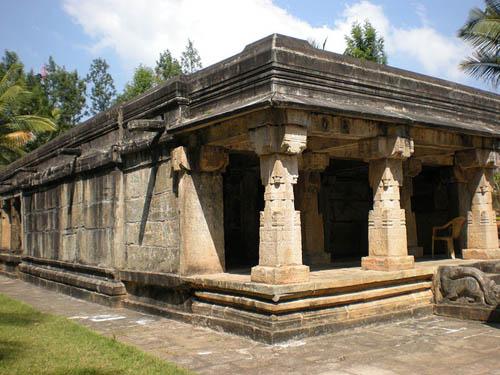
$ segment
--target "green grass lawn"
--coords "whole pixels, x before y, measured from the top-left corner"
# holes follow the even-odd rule
[[[0,294],[0,374],[6,374],[13,375],[17,374],[30,375],[47,374],[56,375],[76,374],[80,375],[145,374],[188,374],[188,372],[136,349],[100,335],[86,328],[64,318],[39,312],[27,305],[14,300]]]

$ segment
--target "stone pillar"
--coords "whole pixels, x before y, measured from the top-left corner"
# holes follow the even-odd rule
[[[420,173],[422,169],[422,164],[420,160],[411,158],[404,162],[403,167],[403,185],[401,191],[401,206],[405,211],[405,215],[407,236],[408,254],[417,257],[423,257],[423,248],[418,245],[418,241],[416,221],[415,213],[412,211],[411,198],[413,194],[413,183],[412,179]]]
[[[280,284],[304,282],[309,280],[309,267],[302,264],[302,250],[300,216],[300,212],[295,210],[293,184],[297,183],[298,173],[298,155],[306,148],[306,128],[294,125],[286,125],[282,126],[264,126],[252,130],[250,136],[256,151],[260,158],[261,179],[265,187],[264,198],[265,208],[260,214],[259,265],[251,269],[251,281],[272,284]]]
[[[498,236],[496,224],[496,216],[493,207],[493,188],[494,184],[493,177],[494,169],[500,165],[500,154],[494,151],[478,149],[457,152],[455,158],[455,163],[464,173],[468,188],[471,195],[469,209],[467,213],[467,248],[462,251],[463,259],[500,259],[500,251],[498,243]]]
[[[179,271],[181,275],[215,273],[224,272],[225,267],[223,206],[223,183],[221,173],[228,164],[228,156],[222,148],[206,146],[202,146],[198,152],[190,152],[184,147],[178,147],[172,151],[172,169],[178,173],[178,207],[180,227],[180,248]]]
[[[330,254],[325,251],[324,223],[318,202],[318,196],[321,186],[321,177],[320,173],[329,165],[329,154],[308,152],[303,154],[299,164],[300,173],[297,186],[297,208],[301,211],[302,233],[302,242],[304,263],[310,265],[330,263]]]
[[[362,268],[366,270],[381,270],[388,271],[392,270],[409,269],[414,267],[414,257],[408,255],[405,210],[401,208],[400,199],[400,188],[403,184],[403,160],[410,157],[413,152],[413,142],[405,138],[395,136],[393,137],[378,137],[360,142],[360,151],[364,158],[369,160],[369,178],[374,196],[373,210],[369,211],[369,221],[368,225],[369,235],[369,257],[362,257]]]
[[[4,202],[0,202],[0,215],[1,233],[2,235],[0,239],[0,248],[6,249],[10,249],[11,245],[11,233],[10,210],[10,204],[6,201],[2,201]]]

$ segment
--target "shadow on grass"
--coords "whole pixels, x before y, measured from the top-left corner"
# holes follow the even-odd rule
[[[16,341],[11,340],[9,341],[4,340],[0,340],[0,362],[13,361],[17,360],[25,349],[24,345]]]
[[[111,370],[92,368],[76,368],[74,369],[69,369],[59,370],[52,373],[50,374],[53,375],[115,375],[119,373],[115,370]]]
[[[43,322],[44,318],[43,316],[37,314],[33,314],[32,312],[28,313],[16,312],[0,312],[0,326],[21,326],[23,327]]]

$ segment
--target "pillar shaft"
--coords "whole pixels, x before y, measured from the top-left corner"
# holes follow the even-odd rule
[[[302,160],[299,166],[301,170],[297,187],[297,193],[298,207],[301,213],[302,231],[302,250],[305,263],[310,265],[330,263],[330,254],[325,251],[324,225],[323,218],[319,205],[319,195],[321,187],[321,172],[329,165],[329,157],[327,154],[315,153],[304,153]]]
[[[457,166],[463,170],[471,196],[469,201],[470,205],[467,215],[467,249],[462,250],[464,259],[500,259],[500,251],[498,241],[498,237],[495,212],[493,208],[493,188],[494,184],[493,179],[494,168],[500,165],[500,156],[497,152],[486,150],[470,150],[457,153],[455,161]]]
[[[416,218],[412,208],[411,199],[413,195],[413,178],[420,173],[422,167],[420,160],[411,158],[403,163],[403,185],[401,189],[401,206],[405,211],[405,215],[407,235],[408,254],[417,257],[423,257],[423,248],[418,245],[418,240]]]
[[[379,137],[372,140],[366,145],[361,145],[361,151],[369,151],[368,155],[372,158],[369,162],[369,177],[374,196],[373,208],[369,213],[368,223],[369,241],[369,256],[362,258],[362,268],[369,270],[393,270],[414,268],[414,256],[408,256],[405,210],[401,208],[400,195],[400,188],[403,184],[403,159],[410,156],[413,148],[410,140],[398,137]]]
[[[252,268],[251,281],[273,284],[280,284],[302,282],[307,281],[309,277],[309,267],[302,265],[302,252],[300,212],[295,210],[293,185],[297,183],[298,173],[298,155],[306,146],[306,133],[304,128],[296,126],[289,126],[271,127],[267,126],[253,130],[251,138],[260,157],[261,179],[265,187],[264,198],[265,208],[260,214],[259,265]]]
[[[223,206],[223,186],[221,172],[227,164],[227,155],[218,148],[202,147],[199,155],[191,154],[182,146],[173,151],[172,158],[172,164],[174,171],[178,173],[178,203],[180,230],[180,252],[179,267],[180,273],[186,275],[224,272],[225,267]]]

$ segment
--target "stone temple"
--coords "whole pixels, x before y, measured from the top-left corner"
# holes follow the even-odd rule
[[[492,204],[493,172],[500,164],[500,96],[458,84],[313,48],[308,42],[275,34],[247,46],[240,53],[191,75],[176,77],[134,99],[93,117],[0,171],[0,265],[2,272],[67,294],[105,304],[140,309],[270,342],[329,332],[356,324],[433,312],[434,303],[432,280],[438,265],[500,259],[495,212]],[[432,229],[462,215],[467,220],[456,243],[457,260],[449,260],[443,243],[436,243],[436,253],[442,260],[431,259]]]

